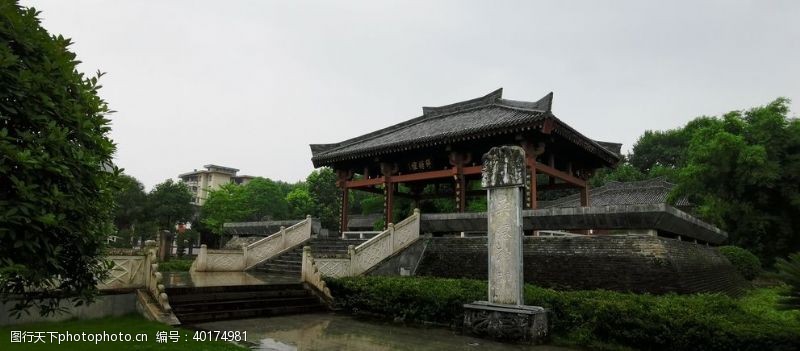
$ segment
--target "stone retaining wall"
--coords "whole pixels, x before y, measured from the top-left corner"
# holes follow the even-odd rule
[[[727,260],[715,248],[678,240],[645,235],[619,236],[596,236],[574,237],[526,237],[523,242],[524,270],[525,282],[545,286],[569,289],[593,289],[598,288],[621,291],[661,293],[672,292],[684,293],[707,292],[721,292],[737,296],[746,283]],[[428,242],[416,273],[421,275],[458,278],[487,279],[487,246],[485,237],[468,238],[432,238]]]

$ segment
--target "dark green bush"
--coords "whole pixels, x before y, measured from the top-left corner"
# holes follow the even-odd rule
[[[800,322],[788,323],[784,320],[743,308],[737,300],[723,295],[711,294],[659,296],[605,291],[558,291],[525,285],[525,300],[527,304],[543,306],[551,310],[554,337],[583,346],[614,345],[651,350],[796,350],[800,342]],[[432,322],[458,327],[463,317],[463,304],[485,299],[488,290],[484,281],[414,277],[358,277],[339,279],[327,279],[328,284],[338,304],[346,310],[380,315],[387,318],[418,322]]]
[[[194,260],[192,259],[172,259],[165,262],[160,262],[158,270],[161,272],[172,272],[185,271],[189,271],[190,268]]]
[[[778,271],[776,276],[788,285],[788,289],[782,295],[781,305],[787,309],[791,309],[800,310],[800,252],[789,255],[788,260],[780,258],[776,262],[775,266]]]
[[[749,251],[745,249],[735,246],[723,246],[718,249],[734,266],[743,277],[748,280],[752,280],[760,274],[762,270],[759,258]]]

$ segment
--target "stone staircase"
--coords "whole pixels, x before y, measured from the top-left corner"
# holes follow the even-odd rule
[[[325,311],[327,308],[323,301],[308,287],[303,282],[291,283],[254,285],[219,286],[166,288],[175,315],[182,324],[192,324],[219,320],[242,319],[269,316],[306,313]]]
[[[257,266],[254,270],[273,275],[281,275],[300,276],[302,253],[304,246],[310,246],[314,257],[319,258],[347,257],[347,250],[349,245],[357,246],[366,241],[368,239],[349,239],[345,240],[338,238],[312,238],[307,242],[292,249]]]

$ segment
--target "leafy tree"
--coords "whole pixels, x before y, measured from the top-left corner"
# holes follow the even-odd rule
[[[288,218],[289,210],[286,200],[286,194],[279,184],[269,179],[263,178],[256,178],[244,185],[244,204],[252,211],[244,220],[253,221],[272,219],[279,220]]]
[[[304,185],[295,188],[285,196],[289,208],[290,218],[297,219],[305,218],[305,216],[313,213],[314,209],[314,201],[308,191],[307,187]]]
[[[153,218],[161,230],[167,230],[174,231],[175,224],[186,222],[190,220],[194,212],[194,207],[191,203],[193,197],[187,186],[181,182],[174,182],[171,178],[153,187],[147,198],[149,216]]]
[[[666,168],[679,168],[685,166],[687,157],[686,153],[690,142],[695,132],[700,129],[719,123],[715,118],[705,116],[696,118],[681,128],[663,131],[654,131],[648,130],[641,136],[633,146],[631,155],[629,155],[628,160],[630,164],[641,172],[645,174],[649,173],[654,167],[660,166]]]
[[[688,196],[691,201],[699,206],[697,211],[703,218],[716,224],[728,232],[732,244],[751,250],[765,262],[771,262],[775,257],[783,256],[800,249],[800,237],[796,234],[800,228],[800,120],[788,118],[789,100],[780,98],[764,106],[745,111],[734,111],[725,115],[715,123],[708,123],[694,132],[687,153],[686,166],[680,170],[678,186],[672,197]]]
[[[339,214],[340,210],[339,205],[339,199],[341,192],[336,186],[336,174],[329,168],[325,167],[313,171],[309,175],[306,180],[308,191],[314,201],[314,212],[312,215],[319,218],[323,227],[334,231],[338,231]]]
[[[615,168],[611,169],[600,169],[590,178],[589,183],[591,187],[598,187],[602,186],[610,181],[618,181],[622,182],[635,181],[646,179],[647,175],[629,163],[622,163]]]
[[[107,235],[113,232],[112,219],[112,186],[118,170],[111,164],[115,146],[109,136],[108,106],[98,95],[100,73],[90,78],[77,71],[77,56],[68,50],[71,41],[60,36],[52,36],[41,26],[36,9],[22,7],[14,1],[1,1],[0,6],[0,156],[0,272],[0,294],[5,299],[12,294],[21,297],[14,305],[15,314],[37,305],[43,315],[57,311],[58,298],[68,296],[78,305],[91,300],[96,293],[96,281],[109,266],[99,259]]]
[[[244,186],[240,186],[235,184],[225,184],[219,188],[209,192],[208,196],[201,210],[201,222],[207,226],[210,230],[216,234],[222,234],[222,225],[226,222],[231,222],[242,221],[249,215],[250,211],[243,205],[244,197]]]
[[[359,203],[361,210],[361,214],[374,214],[383,212],[384,204],[384,199],[382,195],[376,194],[369,194],[369,196],[364,196]]]
[[[228,184],[222,186],[218,189],[211,191],[201,211],[201,221],[217,234],[221,234],[223,224],[227,222],[258,221],[272,219],[278,220],[289,218],[289,207],[282,189],[277,182],[263,178],[256,178],[244,185]]]
[[[135,178],[124,174],[120,174],[118,180],[118,189],[114,195],[114,223],[118,229],[123,230],[134,229],[136,223],[144,220],[145,211],[147,208],[147,195],[144,190],[144,186]]]

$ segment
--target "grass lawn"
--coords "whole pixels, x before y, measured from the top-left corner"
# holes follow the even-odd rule
[[[228,350],[247,350],[246,348],[230,343],[222,341],[193,341],[194,331],[181,328],[175,328],[145,319],[137,315],[130,315],[121,317],[111,317],[89,320],[76,320],[60,322],[47,322],[0,327],[0,350],[148,350],[205,350],[209,351]],[[144,333],[147,337],[147,341],[138,342],[110,341],[96,343],[87,341],[79,342],[63,342],[59,345],[56,335],[51,343],[50,335],[46,332],[95,333],[119,334],[120,332],[133,334],[134,339],[138,333]],[[12,331],[39,332],[45,332],[43,339],[46,343],[27,343],[11,343],[11,337]],[[162,331],[166,332],[173,331],[178,331],[179,341],[162,343],[157,342],[156,334]]]

